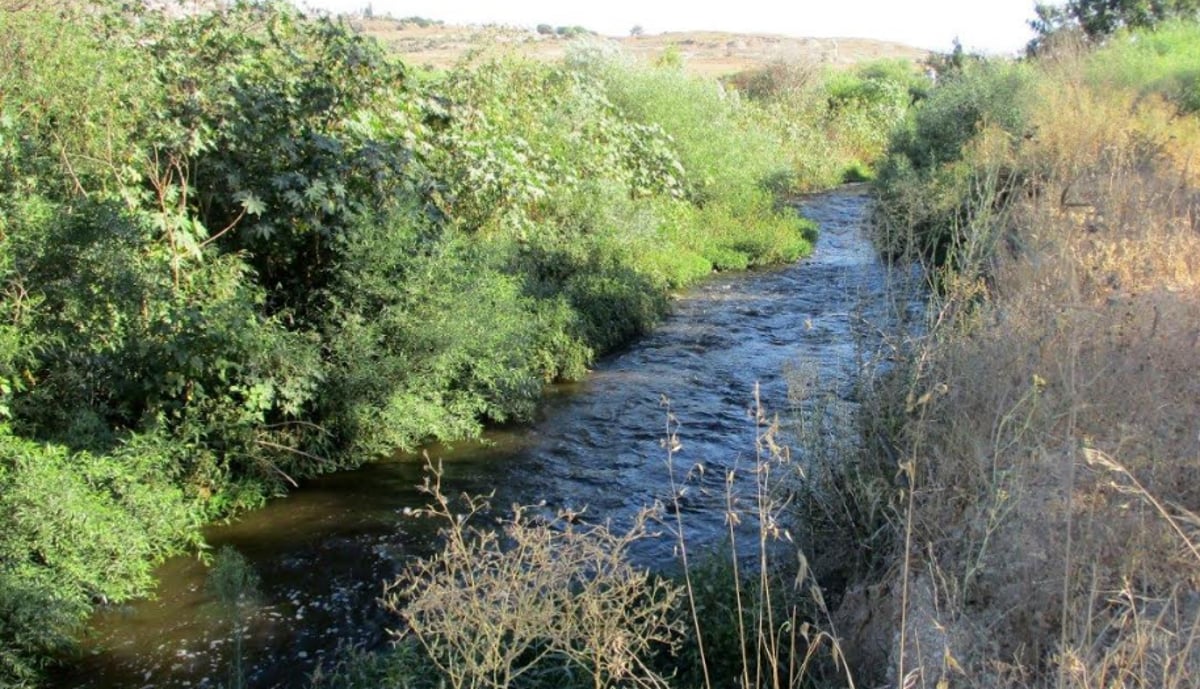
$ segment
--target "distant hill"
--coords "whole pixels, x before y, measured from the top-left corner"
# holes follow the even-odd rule
[[[841,68],[870,60],[900,58],[918,61],[929,55],[929,51],[898,43],[858,38],[810,38],[754,34],[738,34],[714,31],[682,32],[620,37],[581,35],[574,29],[543,26],[540,31],[513,27],[485,26],[454,26],[423,19],[354,18],[351,23],[364,33],[373,36],[414,65],[441,68],[450,67],[472,50],[508,47],[533,58],[551,60],[563,57],[572,41],[585,40],[611,42],[630,54],[652,61],[673,46],[683,58],[686,70],[699,74],[721,76],[783,60],[827,64]]]

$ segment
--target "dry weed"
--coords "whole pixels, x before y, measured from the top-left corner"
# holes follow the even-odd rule
[[[1200,510],[1200,376],[1200,239],[1194,156],[1198,152],[1195,120],[1180,121],[1165,105],[1091,90],[1062,76],[1046,93],[1036,135],[1011,158],[999,147],[976,146],[977,165],[1018,166],[1036,177],[1038,193],[1022,198],[1000,222],[1009,245],[971,280],[969,270],[943,282],[944,316],[896,392],[881,391],[879,415],[901,416],[901,464],[913,483],[897,537],[907,542],[899,580],[885,595],[897,610],[892,681],[920,686],[1199,687],[1200,569],[1195,512]]]
[[[444,522],[445,547],[439,555],[414,562],[386,594],[386,606],[405,620],[408,633],[414,636],[455,689],[483,687],[505,689],[527,675],[549,672],[548,668],[576,667],[592,679],[592,686],[667,687],[666,678],[647,665],[648,656],[661,646],[669,648],[678,641],[680,630],[672,614],[680,589],[631,565],[626,557],[629,545],[648,535],[649,512],[641,512],[630,529],[621,535],[602,525],[581,525],[565,513],[547,521],[530,516],[525,508],[515,507],[501,530],[477,526],[473,522],[490,507],[484,497],[462,496],[463,513],[456,513],[451,501],[441,490],[439,471],[432,471],[423,487],[434,503],[423,513]]]

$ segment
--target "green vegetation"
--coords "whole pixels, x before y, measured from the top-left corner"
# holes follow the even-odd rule
[[[0,17],[0,311],[0,502],[13,521],[0,540],[0,683],[30,685],[48,658],[64,656],[95,603],[126,601],[151,589],[151,566],[170,554],[199,547],[199,525],[256,505],[306,476],[353,466],[396,448],[477,435],[484,424],[529,419],[546,381],[579,378],[596,357],[647,330],[665,312],[669,294],[713,272],[794,260],[810,249],[814,229],[778,203],[779,194],[832,184],[819,142],[845,122],[853,140],[875,137],[906,103],[907,76],[890,67],[838,79],[820,118],[732,93],[674,70],[641,66],[582,51],[563,64],[547,65],[498,56],[444,74],[418,75],[336,20],[305,18],[286,5],[253,2],[172,18],[137,3],[17,3]],[[855,149],[855,165],[869,166],[873,143]]]
[[[246,559],[230,546],[224,546],[216,553],[207,582],[207,587],[230,622],[229,637],[232,641],[230,652],[231,657],[227,665],[229,680],[225,686],[229,689],[244,689],[246,676],[244,665],[244,640],[248,618],[247,610],[259,596],[259,577]]]
[[[1089,60],[1085,72],[1089,84],[1097,90],[1110,88],[1136,92],[1145,97],[1165,98],[1185,113],[1200,113],[1200,45],[1196,42],[1200,35],[1194,22],[1170,22],[1158,26],[1153,32],[1121,32],[1112,38],[1101,53]]]
[[[785,146],[775,154],[785,156],[775,180],[785,186],[794,185],[802,189],[824,188],[842,182],[864,181],[875,177],[877,165],[885,153],[891,131],[902,123],[912,104],[921,100],[930,86],[929,80],[910,63],[902,61],[880,61],[864,64],[847,71],[830,71],[810,64],[778,62],[759,69],[734,75],[728,81],[729,85],[755,104],[754,114]]]
[[[937,87],[906,64],[877,63],[839,74],[783,63],[716,83],[685,75],[677,49],[644,66],[580,41],[559,65],[492,55],[445,73],[416,74],[340,23],[257,2],[174,18],[117,3],[49,9],[25,2],[0,14],[0,506],[9,518],[0,540],[0,685],[33,686],[47,663],[67,658],[93,606],[147,594],[154,564],[174,553],[201,550],[200,525],[260,504],[305,477],[356,465],[397,448],[477,435],[485,424],[530,419],[547,382],[580,378],[597,356],[652,328],[675,291],[713,272],[795,260],[810,249],[814,230],[779,203],[781,196],[874,176],[880,249],[895,259],[924,260],[935,288],[930,328],[893,348],[899,362],[862,394],[864,443],[833,446],[814,432],[805,491],[761,413],[751,511],[729,511],[730,552],[707,560],[688,553],[678,504],[654,517],[680,537],[681,574],[662,580],[630,567],[626,551],[642,533],[516,514],[498,531],[481,528],[431,485],[446,544],[438,555],[411,563],[388,602],[408,638],[389,654],[350,653],[313,683],[334,686],[789,686],[842,682],[848,664],[860,685],[1029,687],[1195,686],[1200,505],[1195,478],[1195,398],[1200,127],[1194,3],[1078,2],[1040,14],[1038,57],[1016,64],[955,54],[940,61]],[[212,586],[236,629],[253,575],[233,554],[219,553]],[[736,558],[741,519],[758,525],[755,559]],[[812,550],[813,568],[789,542],[792,525]]]
[[[680,599],[674,639],[642,669],[678,668],[678,674],[626,676],[634,686],[841,686],[847,664],[857,686],[1033,688],[1194,687],[1200,682],[1199,637],[1200,492],[1195,481],[1197,329],[1200,318],[1200,184],[1194,46],[1200,44],[1200,25],[1155,22],[1156,29],[1119,30],[1102,42],[1046,41],[1036,59],[1015,64],[958,54],[940,60],[938,85],[907,81],[912,110],[884,107],[900,98],[897,79],[877,89],[869,71],[817,83],[813,72],[788,64],[733,80],[740,100],[724,132],[778,107],[811,113],[813,123],[850,102],[862,118],[896,122],[876,181],[878,246],[902,265],[921,261],[933,286],[927,326],[890,344],[888,367],[862,386],[861,443],[826,432],[823,411],[798,421],[806,460],[804,485],[770,483],[786,471],[772,432],[760,427],[756,476],[772,488],[759,490],[757,512],[729,511],[729,524],[753,519],[764,545],[792,524],[811,558],[789,567],[762,556],[757,569],[724,554],[699,563],[680,539],[681,575],[667,589]],[[452,686],[610,686],[608,679],[566,660],[550,640],[565,618],[505,616],[507,599],[527,592],[520,583],[557,573],[548,559],[519,560],[528,548],[492,549],[496,535],[475,534],[450,517],[447,550],[410,568],[395,611],[428,614],[430,596],[504,625],[423,627],[397,654],[348,659],[333,686],[356,686],[351,678],[386,677],[404,687],[452,644],[492,644],[471,659],[526,662],[516,679],[505,664],[453,664]],[[667,89],[644,86],[643,74],[619,72],[609,98],[636,113],[651,113],[675,142],[684,169],[703,169],[711,162],[702,123],[665,106]],[[729,171],[716,170],[681,187],[702,209],[728,203],[736,214],[759,192]],[[749,156],[756,180],[797,173],[764,148]],[[879,130],[848,126],[822,144],[843,154]],[[1120,12],[1186,6],[1167,3],[1077,3],[1067,7]],[[818,625],[840,635],[827,658]],[[682,517],[668,509],[661,523],[682,533]],[[535,541],[577,536],[570,525]],[[806,591],[779,585],[780,579],[813,584]],[[644,611],[657,612],[656,597],[647,592]],[[445,519],[451,512],[441,497],[436,512]],[[812,389],[799,375],[796,395]],[[1118,26],[1142,25],[1130,14]],[[678,441],[668,430],[668,455]]]
[[[999,147],[1012,147],[1030,132],[1026,111],[1033,98],[1031,69],[1023,64],[969,61],[943,75],[939,86],[894,132],[885,161],[881,164],[877,188],[884,222],[897,230],[887,236],[882,248],[892,256],[914,248],[940,265],[954,259],[967,238],[959,231],[971,216],[987,212],[994,196],[1004,194],[1021,182],[1017,171],[1002,167],[978,167],[966,159],[969,144],[980,140]]]
[[[1029,23],[1044,38],[1052,34],[1079,30],[1090,39],[1102,39],[1122,29],[1146,29],[1173,19],[1195,20],[1200,13],[1200,4],[1194,0],[1069,0],[1063,6],[1039,3],[1035,10],[1036,18]]]
[[[549,24],[537,24],[536,31],[539,35],[546,36],[570,39],[597,35],[592,31],[582,26],[561,26],[555,27]]]

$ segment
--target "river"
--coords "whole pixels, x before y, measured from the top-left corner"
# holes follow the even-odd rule
[[[855,384],[863,370],[879,362],[883,333],[920,311],[919,300],[894,300],[893,274],[879,260],[866,234],[871,202],[864,187],[853,186],[804,198],[797,207],[821,227],[815,253],[794,265],[764,271],[718,275],[676,299],[669,317],[652,333],[600,362],[583,382],[552,388],[535,424],[487,432],[485,441],[427,448],[428,455],[444,464],[444,486],[451,492],[496,493],[494,505],[541,504],[548,514],[562,508],[585,510],[584,519],[627,521],[640,507],[671,498],[664,446],[668,398],[682,448],[674,457],[678,477],[704,465],[682,502],[689,542],[696,551],[715,545],[724,537],[724,473],[754,457],[756,430],[750,413],[757,384],[764,407],[787,421],[804,416],[803,381],[819,387],[823,406],[854,407]],[[332,656],[339,645],[381,646],[395,621],[377,605],[384,581],[393,578],[408,557],[429,552],[435,539],[430,523],[409,515],[426,500],[415,488],[423,476],[420,458],[400,457],[317,479],[231,524],[209,527],[205,536],[214,547],[232,546],[247,558],[261,578],[261,594],[248,623],[243,642],[249,687],[300,686],[315,664]],[[155,599],[105,608],[95,615],[80,660],[54,682],[61,687],[214,687],[224,683],[231,645],[229,624],[204,587],[206,568],[193,556],[168,560],[158,571],[160,582]],[[649,566],[669,567],[673,561],[673,540],[640,543],[634,557]]]

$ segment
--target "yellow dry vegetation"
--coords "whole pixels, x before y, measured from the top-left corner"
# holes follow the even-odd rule
[[[894,441],[911,484],[897,502],[897,553],[879,593],[897,635],[888,659],[890,680],[909,679],[917,686],[1014,687],[1193,687],[1200,683],[1200,372],[1200,120],[1162,97],[1106,87],[1084,77],[1088,54],[1068,51],[1043,60],[1029,133],[1019,142],[1003,131],[982,130],[964,155],[985,190],[1012,179],[1016,200],[977,218],[977,231],[996,238],[996,250],[943,280],[933,311],[935,323],[907,370],[878,396],[876,413],[900,419]]]

